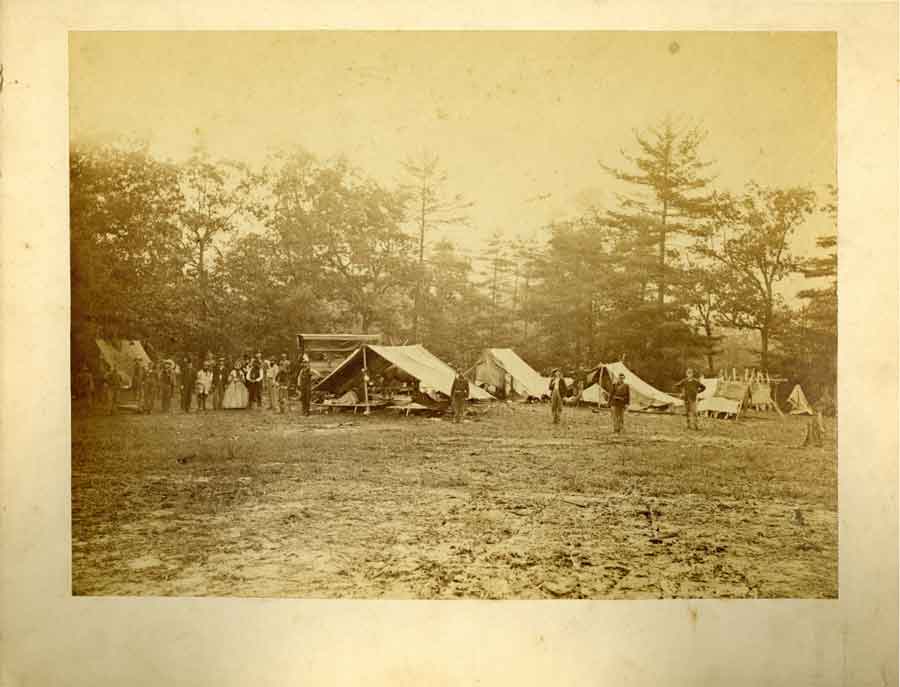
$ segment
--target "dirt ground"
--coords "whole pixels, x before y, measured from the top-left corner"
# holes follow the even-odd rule
[[[77,410],[73,422],[72,481],[72,587],[77,595],[229,596],[347,598],[581,598],[606,599],[732,597],[740,598],[837,597],[837,460],[834,422],[826,424],[826,448],[801,449],[805,418],[702,421],[701,432],[687,432],[681,416],[628,414],[624,436],[611,435],[609,413],[567,408],[562,426],[551,426],[548,406],[498,405],[484,416],[457,426],[445,420],[379,414],[300,417],[261,411],[224,411],[201,414],[87,416]]]

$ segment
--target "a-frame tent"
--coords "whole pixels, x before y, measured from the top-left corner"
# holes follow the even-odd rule
[[[630,389],[630,399],[629,410],[650,410],[663,411],[683,407],[683,401],[657,389],[642,379],[628,368],[621,362],[599,364],[589,372],[589,378],[595,382],[585,390],[582,397],[585,402],[592,402],[601,404],[606,402],[606,391],[610,388],[613,379],[618,379],[619,375],[623,374]]]
[[[337,395],[344,394],[362,384],[364,375],[368,374],[370,379],[380,375],[401,373],[418,381],[422,389],[436,392],[449,398],[450,392],[456,373],[452,368],[420,345],[391,346],[365,345],[358,348],[345,359],[342,363],[316,385],[315,390]],[[492,400],[494,396],[470,383],[469,400]]]
[[[793,388],[787,400],[790,407],[790,414],[795,415],[813,415],[815,414],[806,397],[800,385],[796,384]]]
[[[148,365],[151,361],[140,341],[123,339],[96,339],[95,341],[99,354],[100,361],[108,368],[115,371],[119,374],[123,388],[131,388],[132,380],[136,360],[143,366]]]
[[[501,396],[516,398],[541,398],[549,396],[549,379],[541,376],[510,348],[485,348],[474,366],[467,371],[466,375],[469,380],[479,386],[489,386],[499,391]]]

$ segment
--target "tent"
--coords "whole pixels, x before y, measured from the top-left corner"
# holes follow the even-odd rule
[[[746,408],[750,400],[750,387],[747,382],[739,380],[730,380],[722,378],[713,377],[700,379],[705,388],[698,396],[698,403],[697,407],[698,413],[716,417],[722,416],[729,417],[738,417]]]
[[[797,415],[814,415],[814,412],[809,403],[800,385],[796,384],[793,388],[787,400],[790,407],[790,414]]]
[[[118,372],[123,382],[123,388],[130,388],[132,384],[132,377],[134,370],[135,359],[139,360],[144,367],[152,361],[139,341],[133,340],[95,339],[96,344],[99,351],[100,359],[105,366]]]
[[[328,334],[300,333],[296,335],[299,354],[308,356],[310,369],[314,378],[325,378],[348,355],[361,346],[367,344],[382,344],[382,334]]]
[[[581,401],[584,403],[588,403],[596,405],[605,405],[608,400],[608,394],[596,383],[585,388],[582,394]]]
[[[549,380],[535,371],[510,348],[488,348],[483,350],[477,362],[466,374],[469,380],[480,386],[489,385],[496,389],[504,391],[507,397],[538,398],[549,396]]]
[[[391,346],[371,345],[367,344],[358,348],[352,353],[326,377],[316,385],[314,390],[339,395],[344,394],[362,384],[364,369],[370,377],[379,375],[418,381],[422,390],[430,390],[448,397],[456,373],[452,368],[420,345]],[[491,400],[494,398],[488,392],[470,383],[469,400]]]
[[[597,403],[604,395],[600,392],[610,388],[612,379],[624,373],[626,382],[629,386],[631,402],[628,410],[669,410],[673,408],[683,406],[682,400],[658,390],[631,371],[621,362],[605,364],[601,364],[589,371],[589,379],[596,380],[594,384],[585,389],[582,397],[584,401],[589,402],[591,398]]]

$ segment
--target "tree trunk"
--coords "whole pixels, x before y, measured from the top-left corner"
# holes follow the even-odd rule
[[[768,357],[769,335],[768,324],[766,326],[760,329],[761,340],[760,363],[761,370],[768,371]]]
[[[707,363],[707,372],[710,376],[714,376],[715,367],[713,349],[713,338],[712,328],[709,322],[704,322],[704,328],[707,339],[707,349],[706,353]]]
[[[420,214],[419,258],[418,275],[414,301],[413,330],[413,343],[419,343],[419,329],[420,311],[422,295],[422,289],[424,278],[424,242],[426,221],[425,190],[423,186],[422,192]]]
[[[658,296],[658,303],[661,307],[664,303],[666,286],[665,267],[665,259],[667,232],[668,201],[664,201],[662,210],[659,249],[659,273]]]

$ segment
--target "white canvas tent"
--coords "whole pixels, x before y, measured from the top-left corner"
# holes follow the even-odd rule
[[[144,366],[152,362],[139,340],[133,340],[95,339],[99,351],[100,359],[105,366],[118,372],[122,380],[123,388],[130,388],[132,384],[132,378],[136,359]]]
[[[796,384],[793,388],[787,400],[790,407],[790,414],[797,415],[814,415],[814,412],[809,403],[800,385]]]
[[[549,379],[541,376],[510,348],[488,348],[483,350],[477,362],[467,373],[467,378],[479,386],[488,385],[505,393],[507,397],[538,398],[549,396]]]
[[[630,399],[629,410],[670,410],[674,408],[683,406],[683,401],[657,389],[639,377],[625,366],[622,362],[611,363],[598,365],[589,373],[589,377],[597,381],[585,390],[582,397],[585,402],[605,403],[605,390],[609,388],[613,378],[617,379],[620,374],[625,374],[625,382],[630,386]]]
[[[354,351],[336,368],[316,385],[315,390],[338,395],[344,394],[361,384],[364,372],[367,371],[370,378],[381,375],[405,376],[418,381],[422,390],[433,391],[448,397],[455,375],[455,370],[420,345],[392,346],[364,345]],[[492,400],[494,396],[470,383],[469,400]]]

